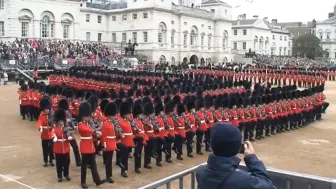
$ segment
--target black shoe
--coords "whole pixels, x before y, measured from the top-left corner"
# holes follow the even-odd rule
[[[211,149],[209,148],[204,151],[211,152]]]
[[[58,182],[62,182],[62,178],[58,178]]]
[[[172,163],[172,160],[171,159],[167,159],[166,162],[168,163]]]
[[[51,162],[53,161],[49,162],[52,167],[55,166],[53,162]]]
[[[162,163],[161,162],[157,162],[156,165],[161,167],[162,165]]]
[[[44,167],[47,167],[49,165],[46,163],[44,163]]]
[[[71,181],[71,177],[67,176],[65,177],[67,181]]]
[[[81,162],[77,162],[79,163],[76,163],[76,167],[80,167],[81,166]]]
[[[250,141],[253,142],[256,140],[254,138],[250,138]]]
[[[106,182],[110,183],[114,183],[114,180],[112,178],[108,178],[107,177]]]
[[[187,156],[191,158],[193,158],[194,157],[192,153],[189,153]]]
[[[124,170],[121,174],[122,177],[127,178],[128,176],[126,172]]]
[[[183,160],[182,156],[178,155],[180,156],[177,156],[178,161],[179,160]]]
[[[154,152],[151,156],[151,157],[156,159],[157,158],[157,154],[155,153]]]
[[[152,167],[148,164],[143,167],[147,169],[152,169]]]
[[[133,157],[130,153],[128,157],[129,158],[133,158]]]
[[[103,180],[100,180],[97,184],[96,182],[96,186],[98,186],[107,182],[106,181],[104,178]]]
[[[276,135],[276,133],[274,132],[270,133],[273,135]]]
[[[88,188],[87,184],[81,184],[81,188],[83,189],[87,189]]]
[[[201,152],[197,152],[198,155],[203,155],[203,153]]]
[[[141,170],[139,168],[134,171],[139,174],[141,173]]]

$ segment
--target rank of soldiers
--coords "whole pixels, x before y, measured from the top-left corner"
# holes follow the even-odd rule
[[[325,102],[324,85],[315,85],[303,90],[299,90],[293,85],[271,88],[271,85],[265,87],[257,83],[251,90],[251,82],[243,80],[233,82],[232,78],[223,78],[207,74],[200,76],[198,72],[181,75],[156,75],[144,72],[119,72],[115,73],[97,68],[74,68],[67,77],[65,72],[60,76],[51,76],[53,85],[46,86],[42,81],[37,87],[30,81],[27,86],[24,81],[20,81],[19,95],[20,103],[20,114],[23,119],[37,120],[37,128],[41,133],[42,147],[44,166],[53,166],[55,158],[58,181],[69,180],[70,146],[72,146],[77,166],[81,168],[81,188],[87,188],[86,179],[87,168],[91,168],[93,180],[97,186],[106,182],[113,183],[112,172],[112,160],[115,151],[116,164],[120,167],[120,173],[122,177],[127,177],[129,157],[133,151],[134,163],[134,172],[141,174],[141,168],[152,169],[152,158],[157,166],[162,166],[162,161],[169,163],[174,162],[173,151],[179,161],[184,159],[183,145],[186,145],[186,156],[191,159],[194,155],[194,142],[196,147],[196,154],[203,155],[203,146],[205,151],[210,152],[209,139],[211,128],[217,122],[230,122],[241,130],[244,140],[259,140],[265,137],[306,126],[315,121],[320,120],[329,104]],[[97,171],[96,154],[102,155],[106,171],[105,179],[101,179]],[[109,91],[100,86],[84,85],[93,82],[102,82],[107,83],[116,88]],[[79,148],[76,141],[75,132],[80,135],[80,141]],[[140,160],[144,158],[143,164]]]

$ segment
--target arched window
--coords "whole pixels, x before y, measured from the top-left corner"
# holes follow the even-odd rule
[[[330,39],[331,37],[331,32],[328,28],[326,31],[326,39]]]
[[[166,42],[166,36],[167,28],[165,23],[161,22],[159,25],[158,34],[158,40],[160,47],[163,47]]]
[[[196,26],[192,26],[191,28],[190,37],[190,44],[191,48],[197,48],[198,44],[198,28]]]
[[[225,30],[223,34],[223,47],[222,45],[223,49],[224,51],[227,46],[228,48],[228,32]]]
[[[322,39],[323,39],[323,30],[319,30],[319,38]]]
[[[259,50],[257,49],[258,47],[257,43],[258,45],[258,38],[259,37],[255,36],[254,41],[254,51],[255,51]]]
[[[41,26],[41,30],[42,38],[46,38],[50,37],[50,20],[49,16],[44,16],[42,20]]]

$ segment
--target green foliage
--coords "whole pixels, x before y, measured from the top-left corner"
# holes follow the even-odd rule
[[[310,59],[316,59],[314,58],[319,57],[323,56],[324,53],[320,45],[320,41],[315,35],[309,34],[305,34],[296,39],[294,43],[293,50],[293,56],[304,57],[306,57]]]

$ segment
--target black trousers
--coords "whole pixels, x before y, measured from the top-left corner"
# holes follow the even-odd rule
[[[164,148],[165,140],[166,139],[158,137],[157,140],[157,147],[156,151],[157,149],[156,153],[157,153],[156,163],[158,163],[162,162],[162,153],[164,152]]]
[[[185,142],[185,137],[184,139],[181,135],[177,134],[176,136],[175,134],[175,140],[173,149],[177,152],[177,156],[179,156],[183,155],[183,149],[182,151],[184,140]]]
[[[204,133],[204,132],[200,130],[196,130],[196,152],[199,153],[202,151],[202,144]]]
[[[117,159],[117,165],[121,168],[121,172],[127,171],[128,169],[128,163],[129,149],[126,145],[121,143],[117,143],[117,151],[116,155]]]
[[[56,164],[57,178],[62,178],[62,176],[67,177],[69,176],[69,169],[70,161],[70,157],[69,153],[63,154],[59,154],[55,153],[56,160]]]
[[[324,102],[324,104],[322,106],[322,113],[324,113],[328,107],[329,105],[329,103],[328,102]]]
[[[211,128],[208,128],[206,132],[204,133],[204,137],[205,149],[208,150],[210,149],[210,140]]]
[[[79,151],[78,145],[75,139],[71,140],[70,139],[70,144],[73,150],[74,155],[75,157],[76,165],[79,165],[81,163],[81,159]]]
[[[256,128],[256,122],[254,121],[248,121],[250,122],[246,122],[245,125],[244,136],[244,140],[249,140],[253,139],[255,130]]]
[[[81,184],[86,184],[86,180],[87,168],[88,164],[91,168],[92,177],[94,182],[94,183],[98,184],[101,180],[99,174],[97,170],[96,159],[96,154],[94,153],[92,154],[81,154],[82,158],[81,169]]]
[[[165,158],[166,156],[166,161],[170,159],[171,159],[172,155],[172,144],[173,144],[175,140],[175,136],[167,135],[169,136],[165,137],[165,139],[164,150],[166,154]]]
[[[28,113],[31,121],[35,120],[35,107],[31,105],[32,106],[27,106],[29,107],[28,110],[29,112]]]
[[[133,153],[135,163],[134,166],[135,170],[140,169],[141,167],[141,159],[143,147],[144,147],[143,142],[144,139],[142,137],[136,136],[135,136],[134,140],[135,146],[134,151],[134,155]]]
[[[149,165],[151,162],[151,157],[152,157],[157,154],[157,138],[155,137],[149,137],[149,141],[148,139],[147,144],[144,148],[145,157],[144,158],[144,165]]]
[[[29,109],[30,107],[26,105],[21,105],[21,114],[23,119],[26,119],[26,117],[29,117]]]
[[[42,147],[43,159],[45,163],[50,163],[54,160],[53,145],[53,141],[51,140],[42,140]]]
[[[103,157],[105,168],[106,178],[108,179],[112,177],[112,163],[113,155],[114,151],[103,151]]]
[[[187,154],[192,154],[193,152],[193,144],[195,133],[196,132],[191,131],[187,131],[186,134],[186,140]]]

